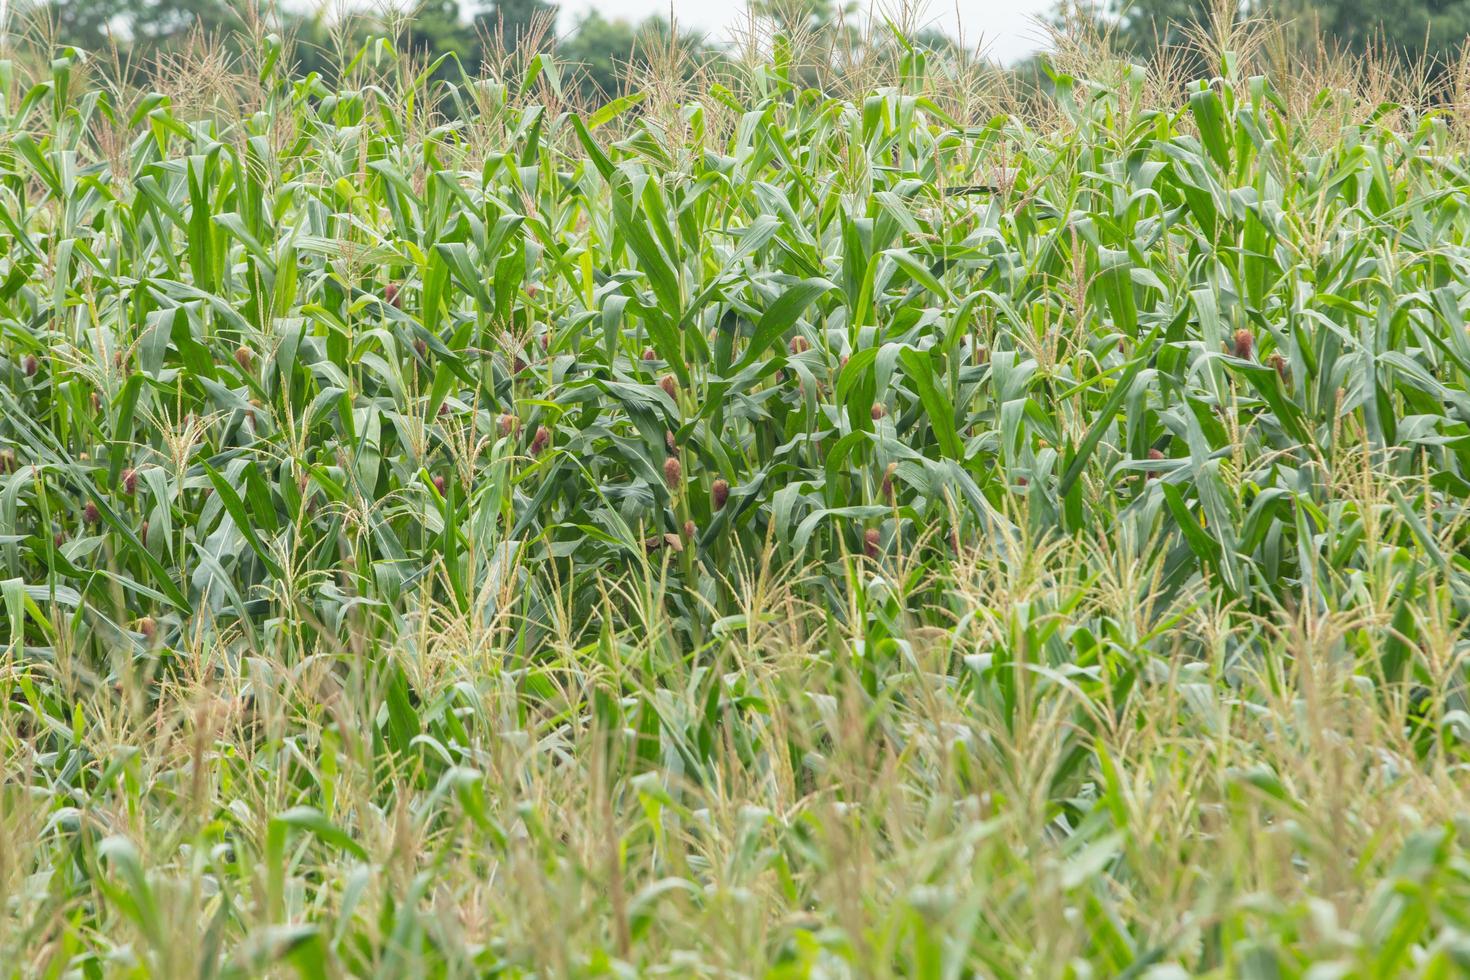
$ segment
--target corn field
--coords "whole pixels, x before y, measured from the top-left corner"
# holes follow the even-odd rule
[[[95,58],[72,49],[0,59],[0,898],[0,948],[11,976],[76,976],[1449,977],[1470,969],[1470,526],[1470,132],[1453,101],[1376,101],[1371,85],[1265,72],[1245,49],[1208,53],[1213,76],[1165,86],[1150,68],[1100,57],[1032,102],[959,98],[953,65],[896,37],[886,74],[815,86],[785,44],[678,92],[658,86],[586,111],[567,105],[554,56],[446,84],[381,40],[362,48],[334,82],[291,74],[284,43],[270,35],[230,77],[187,71],[170,90],[111,86]]]

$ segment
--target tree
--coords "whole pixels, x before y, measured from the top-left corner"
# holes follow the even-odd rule
[[[241,23],[231,7],[217,0],[42,0],[18,6],[18,11],[42,24],[49,38],[57,43],[98,52],[114,43],[155,47],[176,40],[198,28],[210,35],[225,35]]]
[[[1470,31],[1470,0],[1242,0],[1240,15],[1265,14],[1281,22],[1293,23],[1314,40],[1319,34],[1348,53],[1362,54],[1381,49],[1409,59],[1428,58],[1433,71],[1441,71],[1454,59]],[[1150,57],[1159,47],[1177,47],[1185,43],[1191,34],[1207,26],[1217,5],[1213,0],[1108,0],[1095,12],[1099,20],[1109,27],[1123,50],[1140,59]],[[1057,9],[1059,18],[1072,6],[1065,3]]]
[[[1208,24],[1216,4],[1211,0],[1108,0],[1101,7],[1094,7],[1065,4],[1057,12],[1058,21],[1063,22],[1092,14],[1111,34],[1122,50],[1141,60],[1150,58],[1161,48],[1176,48],[1186,44],[1191,36]]]
[[[580,19],[569,34],[558,43],[558,53],[562,60],[579,66],[579,82],[584,101],[595,102],[615,97],[622,92],[625,66],[632,57],[640,29],[626,20],[609,20],[594,9]]]
[[[750,7],[752,13],[771,22],[778,32],[789,34],[803,32],[817,34],[834,30],[839,23],[845,23],[851,26],[857,7],[856,0],[752,0]]]
[[[1428,58],[1432,73],[1441,72],[1456,58],[1463,43],[1470,34],[1470,0],[1280,0],[1266,6],[1285,18],[1296,20],[1308,31],[1317,29],[1349,51],[1359,53],[1385,49],[1404,58]]]
[[[553,30],[558,12],[557,5],[546,0],[490,0],[473,18],[478,37],[498,37],[507,51],[513,51],[528,40],[540,41]]]
[[[695,35],[676,32],[667,19],[655,16],[636,24],[623,20],[610,20],[593,10],[579,20],[567,37],[559,42],[557,52],[561,60],[578,67],[580,91],[584,101],[593,104],[624,94],[629,67],[654,63],[673,71],[682,71],[686,77],[719,55]]]
[[[479,49],[475,39],[462,19],[457,0],[421,0],[408,23],[400,41],[401,46],[432,61],[446,54],[453,54],[466,69],[473,71],[479,63]],[[458,73],[452,64],[439,68],[438,77],[454,77]]]
[[[106,47],[114,30],[127,20],[135,3],[130,0],[94,0],[86,3],[56,3],[21,6],[20,11],[23,18],[30,18],[45,26],[45,33],[59,44],[74,46],[90,51],[99,51]]]

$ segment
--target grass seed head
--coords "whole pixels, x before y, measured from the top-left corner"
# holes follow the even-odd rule
[[[498,418],[498,425],[499,431],[502,437],[506,437],[512,435],[518,427],[518,418],[514,415],[510,413],[502,413]]]
[[[99,508],[94,501],[89,500],[84,506],[83,515],[83,520],[86,525],[97,525],[100,521],[101,517]]]
[[[696,524],[691,520],[685,520],[683,527],[683,534],[685,538],[692,541],[696,532]]]
[[[790,353],[794,355],[798,355],[805,352],[810,349],[810,343],[805,337],[798,334],[792,337],[788,345]]]
[[[678,389],[676,380],[672,374],[661,377],[659,385],[663,390],[671,399],[676,398]]]
[[[26,377],[33,377],[37,374],[39,367],[39,362],[35,355],[26,355],[23,360],[23,370]]]
[[[401,307],[401,300],[398,285],[390,282],[384,286],[383,295],[383,300],[389,305],[395,308]]]
[[[666,484],[671,491],[677,491],[682,484],[682,467],[677,457],[670,457],[664,462],[663,471]]]
[[[444,496],[447,484],[444,475],[435,475],[432,479],[433,485],[440,496]]]
[[[881,537],[879,529],[871,528],[864,531],[864,551],[868,558],[879,558]]]
[[[549,442],[551,437],[550,430],[544,425],[538,427],[534,436],[530,449],[532,455],[539,455],[545,448]]]
[[[871,408],[870,413],[872,420],[877,421],[885,417],[886,413],[886,409],[882,403],[875,402]]]
[[[723,479],[716,479],[713,483],[711,489],[711,500],[713,508],[716,512],[722,510],[726,504],[729,494],[729,485],[727,481]]]
[[[236,349],[233,356],[235,361],[242,371],[249,372],[252,370],[254,355],[250,348],[244,345],[240,345]]]
[[[121,475],[121,485],[124,492],[129,495],[136,493],[138,476],[136,469],[128,468],[123,471]]]
[[[667,451],[671,454],[675,453],[677,449],[676,438],[673,430],[666,430],[665,437],[665,443]]]

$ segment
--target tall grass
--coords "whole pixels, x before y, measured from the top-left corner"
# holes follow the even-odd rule
[[[1020,97],[999,73],[892,38],[832,79],[781,37],[714,72],[665,71],[638,95],[583,112],[567,108],[555,57],[505,59],[495,74],[448,85],[381,42],[350,55],[337,88],[289,73],[289,45],[262,35],[249,65],[185,53],[156,92],[113,85],[83,52],[11,53],[0,64],[0,569],[6,648],[0,672],[0,947],[22,975],[384,975],[1451,976],[1467,965],[1466,645],[1470,203],[1459,105],[1348,62],[1293,75],[1266,26],[1222,22],[1196,48],[1211,74],[1195,81],[1112,57],[1098,38],[1062,46],[1047,99]]]

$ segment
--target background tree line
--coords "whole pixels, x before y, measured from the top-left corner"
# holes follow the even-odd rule
[[[576,78],[568,80],[592,100],[617,95],[624,86],[628,65],[647,58],[647,50],[674,42],[696,59],[717,53],[695,35],[681,32],[676,38],[667,18],[652,17],[640,22],[607,18],[594,11],[557,31],[559,6],[545,0],[421,0],[403,15],[365,9],[335,20],[324,5],[312,11],[244,11],[232,0],[23,0],[11,13],[10,32],[35,34],[51,44],[75,46],[94,53],[117,51],[137,71],[146,70],[147,63],[203,37],[228,48],[238,42],[238,32],[249,20],[260,20],[291,38],[296,71],[335,74],[338,53],[355,50],[369,35],[385,33],[396,36],[401,47],[420,53],[429,61],[450,54],[467,72],[478,72],[488,60],[514,53],[526,46],[545,48],[555,44],[561,59],[581,66]],[[447,64],[441,73],[458,73]]]
[[[348,50],[367,36],[391,26],[400,44],[431,59],[448,54],[468,71],[477,72],[489,61],[527,47],[555,47],[562,62],[581,66],[565,83],[589,102],[621,94],[632,68],[660,57],[691,70],[723,56],[721,47],[656,15],[639,22],[608,18],[594,10],[569,23],[561,22],[559,6],[551,0],[422,0],[405,16],[364,11],[346,20],[332,20],[323,7],[314,12],[273,12],[266,18],[293,38],[297,70],[331,75],[335,68],[334,51]],[[1241,0],[1241,15],[1266,14],[1295,25],[1302,37],[1324,42],[1346,54],[1379,53],[1424,63],[1430,76],[1447,70],[1470,32],[1470,0]],[[113,49],[132,54],[135,67],[202,34],[228,46],[243,21],[234,0],[23,0],[11,13],[13,32],[21,21],[53,42],[95,51]],[[1054,20],[1092,19],[1122,51],[1141,60],[1207,29],[1217,0],[1058,0]],[[845,32],[856,37],[855,0],[755,0],[751,11],[771,30],[817,37]],[[931,30],[919,39],[932,48],[954,47],[957,42]],[[1016,68],[1025,75],[1038,75],[1040,57]]]

